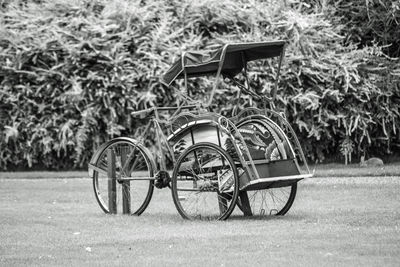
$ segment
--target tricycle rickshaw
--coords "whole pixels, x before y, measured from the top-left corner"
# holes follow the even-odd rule
[[[178,79],[184,79],[185,93],[177,89],[184,100],[173,107],[156,107],[132,112],[132,116],[151,119],[137,139],[122,137],[113,139],[102,145],[94,154],[89,164],[89,174],[92,179],[96,198],[103,211],[107,213],[117,213],[122,208],[122,213],[140,215],[149,204],[155,187],[159,188],[170,187],[176,208],[183,218],[190,219],[223,220],[228,218],[237,205],[237,211],[247,216],[283,215],[289,210],[296,196],[297,182],[312,176],[296,135],[284,116],[276,111],[273,104],[276,96],[278,78],[285,47],[285,41],[227,44],[208,53],[184,53],[172,66],[162,78],[162,82],[168,86]],[[210,111],[213,98],[222,76],[238,87],[237,101],[240,101],[242,94],[258,99],[265,106],[261,109],[249,107],[240,110],[235,108],[229,118]],[[247,72],[248,62],[268,58],[277,58],[277,67],[275,85],[268,95],[258,93],[250,87]],[[195,77],[207,77],[215,74],[216,81],[213,86],[207,103],[203,104],[195,101],[189,96],[188,79]],[[143,142],[150,129],[154,129],[156,136],[156,157],[145,147]],[[168,170],[163,148],[168,151],[174,166],[173,170]],[[160,116],[162,112],[169,112],[170,117]],[[165,128],[171,133],[168,137],[164,134]],[[243,76],[244,84],[236,77]]]

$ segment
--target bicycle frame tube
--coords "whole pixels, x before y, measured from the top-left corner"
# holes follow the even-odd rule
[[[162,148],[162,143],[164,142],[167,148],[169,153],[172,157],[173,162],[177,161],[176,160],[173,152],[170,146],[169,145],[166,137],[162,130],[162,129],[158,121],[159,121],[159,115],[157,111],[156,109],[155,113],[155,117],[152,121],[155,129],[156,130],[157,146],[157,151],[161,154],[156,156],[159,157],[160,166],[160,170],[165,171],[167,171],[166,164],[165,154],[163,152]]]

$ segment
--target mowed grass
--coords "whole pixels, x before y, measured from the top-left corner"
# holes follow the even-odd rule
[[[361,178],[315,178],[299,182],[298,194],[293,207],[286,216],[261,219],[234,217],[222,222],[196,222],[182,220],[175,209],[169,189],[156,190],[150,206],[141,217],[105,215],[96,204],[90,179],[0,179],[0,266],[29,265],[60,265],[79,266],[83,265],[170,266],[251,266],[260,265],[323,266],[327,265],[374,266],[400,266],[400,177],[365,177]]]
[[[352,164],[346,165],[338,163],[322,164],[310,165],[310,170],[314,173],[314,177],[349,177],[372,176],[400,176],[400,162],[391,162],[393,163],[388,163],[382,166],[374,166],[362,167],[358,164]],[[87,171],[65,171],[61,172],[53,171],[20,171],[18,172],[0,172],[0,179],[51,179],[58,178],[56,179],[69,178],[81,178],[89,176]]]
[[[382,166],[371,166],[361,167],[360,164],[351,164],[347,165],[335,163],[327,164],[313,165],[309,168],[312,170],[315,170],[314,177],[349,177],[372,176],[400,176],[400,162],[392,162],[394,163],[389,163]]]

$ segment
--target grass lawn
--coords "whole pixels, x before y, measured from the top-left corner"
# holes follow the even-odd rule
[[[314,177],[349,177],[372,176],[400,176],[400,161],[395,163],[385,164],[384,166],[378,167],[360,167],[359,164],[351,164],[347,165],[335,163],[329,164],[310,165],[310,170],[314,173]],[[56,179],[71,178],[84,178],[88,177],[87,171],[66,171],[62,172],[50,171],[23,171],[21,172],[0,172],[0,179],[51,179],[58,178]]]
[[[89,179],[0,179],[0,266],[29,265],[60,265],[79,266],[83,265],[182,266],[249,266],[260,265],[323,266],[327,265],[338,266],[380,266],[400,266],[400,177],[362,177],[356,178],[309,179],[300,182],[297,197],[293,207],[286,216],[277,218],[254,219],[237,216],[221,222],[192,222],[181,219],[174,207],[169,189],[156,190],[148,209],[141,217],[125,216],[112,216],[102,213],[95,200]]]
[[[400,176],[400,161],[395,163],[385,164],[384,166],[376,167],[371,166],[367,167],[360,167],[359,164],[351,164],[347,165],[334,163],[332,164],[326,164],[314,165],[310,167],[311,171],[315,169],[315,177],[348,177],[371,176]]]

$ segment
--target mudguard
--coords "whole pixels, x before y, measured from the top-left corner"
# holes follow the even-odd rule
[[[217,122],[209,119],[200,119],[189,122],[183,125],[174,131],[167,139],[173,150],[175,156],[177,156],[190,146],[197,143],[203,142],[207,142],[212,143],[226,149],[226,140],[230,138],[229,134],[224,131]]]
[[[261,151],[253,153],[260,154],[263,150],[267,156],[271,160],[279,156],[282,159],[295,158],[295,153],[291,144],[283,130],[274,122],[270,119],[264,116],[260,115],[258,116],[253,116],[250,118],[246,118],[242,120],[236,124],[243,136],[245,137],[246,135],[251,136],[250,132],[257,132],[259,136],[254,136],[251,141],[249,136],[244,139],[250,140],[246,142],[248,146],[253,147],[253,151],[256,149]],[[252,159],[259,159],[261,155],[255,155]],[[253,140],[255,139],[263,139],[256,143]],[[275,153],[277,155],[272,155]]]

